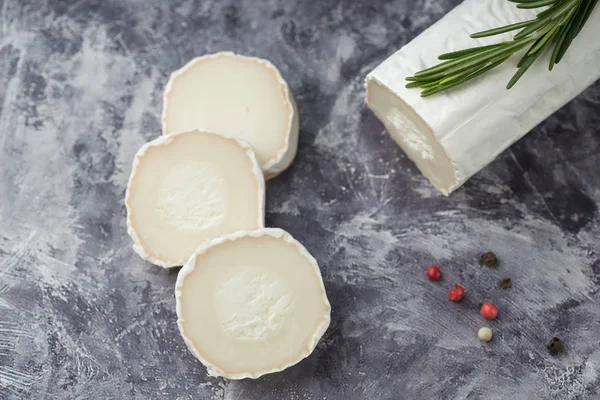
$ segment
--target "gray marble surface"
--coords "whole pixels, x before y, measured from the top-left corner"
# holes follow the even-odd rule
[[[448,199],[436,192],[388,137],[382,126],[363,105],[363,76],[386,57],[450,10],[457,1],[443,0],[220,1],[98,0],[0,0],[0,399],[341,399],[600,399],[600,167],[600,84],[594,85],[502,155]],[[267,223],[288,230],[318,258],[333,309],[331,326],[313,354],[294,368],[259,379],[232,382],[211,378],[186,349],[177,331],[173,291],[177,270],[167,271],[144,262],[132,251],[125,225],[124,192],[133,157],[140,145],[158,136],[162,91],[170,72],[195,56],[222,49],[269,58],[281,69],[295,94],[301,116],[300,148],[291,169],[268,183]],[[480,345],[475,333],[484,323],[477,310],[486,299],[498,304],[501,318],[489,324],[496,332],[493,342]],[[566,340],[566,352],[556,358],[546,353],[545,342],[555,334]],[[497,269],[479,267],[477,260],[482,251],[493,249],[502,261]],[[465,300],[457,304],[447,301],[446,292],[457,281],[468,289]],[[436,284],[426,280],[423,269],[434,262],[442,266],[445,280]],[[513,288],[499,290],[497,280],[511,276]]]

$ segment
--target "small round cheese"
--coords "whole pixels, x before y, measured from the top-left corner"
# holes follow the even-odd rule
[[[238,55],[230,52],[223,52],[196,58],[172,74],[165,90],[162,119],[163,135],[198,128],[216,132],[243,139],[252,145],[266,178],[274,176],[286,169],[294,159],[297,150],[299,126],[297,109],[288,85],[274,65],[266,60]]]
[[[253,231],[244,231],[224,236],[206,243],[197,250],[179,273],[176,286],[176,298],[179,329],[189,349],[207,368],[209,375],[226,377],[231,379],[256,378],[265,374],[280,371],[297,363],[311,353],[329,325],[331,308],[327,298],[317,262],[301,244],[281,229],[265,228]]]
[[[155,264],[165,267],[183,265],[197,247],[205,241],[224,234],[246,229],[256,229],[264,226],[265,185],[261,170],[250,146],[240,140],[212,133],[194,130],[161,137],[146,144],[136,154],[126,194],[127,219],[128,231],[134,242],[134,250],[143,258]]]

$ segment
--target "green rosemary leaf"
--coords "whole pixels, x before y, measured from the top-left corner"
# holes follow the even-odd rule
[[[424,89],[431,88],[436,86],[440,84],[439,83],[438,81],[435,82],[427,83],[420,86]]]
[[[585,9],[584,17],[581,19],[576,35],[580,33],[590,16],[594,8],[597,4],[599,0],[592,0],[587,3],[586,11]]]
[[[479,71],[483,68],[487,68],[491,64],[493,65],[502,59],[502,63],[511,56],[502,55],[493,59],[488,62],[474,67],[465,71],[448,76],[445,78],[440,80],[439,83],[441,85],[446,85],[452,82],[458,81],[467,76],[469,76]]]
[[[410,89],[411,88],[417,88],[421,87],[421,83],[419,82],[411,82],[407,84],[406,83],[405,87]]]
[[[527,54],[530,55],[537,52],[538,51],[545,47],[546,43],[555,36],[559,28],[559,26],[558,25],[553,28],[547,33],[539,39],[539,42],[534,44]]]
[[[587,6],[591,4],[591,1],[584,2],[580,1],[577,7],[576,13],[573,18],[573,27],[572,25],[573,33],[573,38],[577,35],[581,29],[582,23],[586,17]]]
[[[417,88],[415,87],[423,88],[427,88],[432,87],[437,85],[439,81],[439,78],[429,81],[422,81],[410,82],[404,87],[409,88]]]
[[[554,20],[561,18],[566,14],[568,14],[571,10],[575,10],[576,11],[579,6],[581,0],[570,0],[570,1],[566,3],[562,6],[558,8],[556,12],[552,15],[551,19]]]
[[[550,58],[549,67],[549,71],[553,71],[554,65],[558,62],[556,61],[557,59],[558,53],[565,38],[566,34],[568,30],[569,24],[564,24],[566,25],[561,26],[560,30],[558,34],[558,38],[554,47],[552,54]]]
[[[539,19],[543,18],[549,15],[551,16],[551,19],[563,6],[575,3],[576,4],[579,0],[560,0],[555,3],[555,4],[540,12],[536,15],[536,18]]]
[[[514,39],[525,37],[535,32],[538,32],[542,29],[546,29],[548,25],[552,23],[553,19],[557,18],[565,12],[566,12],[571,8],[576,6],[580,0],[561,0],[551,7],[537,15],[535,22],[531,24],[520,32],[515,35]]]
[[[437,58],[440,60],[448,60],[458,58],[476,53],[505,45],[505,43],[500,43],[496,44],[476,47],[442,54]]]
[[[461,60],[459,59],[455,59],[448,61],[438,64],[434,66],[420,71],[414,74],[415,79],[416,78],[420,77],[424,77],[428,75],[432,75],[438,73],[446,68],[457,64],[461,62]]]
[[[534,41],[536,39],[529,38],[519,41],[515,41],[499,49],[486,52],[488,54],[481,54],[469,61],[464,62],[450,68],[445,71],[446,75],[455,74],[453,73],[461,72],[477,65],[483,64],[498,57],[505,56],[510,56],[528,44]]]
[[[557,3],[556,4],[536,14],[536,19],[540,19],[545,17],[550,14],[553,14],[561,4]]]
[[[483,65],[478,65],[470,69],[451,75],[447,76],[439,81],[440,86],[441,85],[446,85],[453,82],[458,81],[467,76],[470,75],[475,72],[482,68],[486,64]]]
[[[475,33],[470,35],[471,38],[481,38],[500,34],[519,29],[526,27],[535,22],[535,20],[531,20],[508,25],[501,27]]]
[[[514,36],[514,40],[518,40],[528,36],[529,35],[546,27],[551,21],[551,14],[537,20],[522,30]]]
[[[452,86],[443,87],[445,86],[440,86],[436,88],[432,88],[428,89],[422,91],[420,95],[422,97],[427,97],[434,94],[450,89],[452,87],[456,86],[457,85],[450,85]]]
[[[579,32],[580,30],[581,23],[587,19],[586,13],[589,11],[591,14],[591,9],[587,10],[587,6],[590,2],[594,4],[598,1],[589,0],[587,4],[584,4],[580,2],[576,12],[574,15],[565,37],[562,43],[556,59],[556,63],[559,63],[570,46],[572,42]]]
[[[439,76],[432,75],[431,77],[415,77],[413,76],[405,78],[407,81],[412,82],[417,82],[432,81],[444,76],[441,74],[439,74]]]
[[[559,20],[558,24],[559,26],[563,26],[567,24],[570,21],[577,10],[576,8],[572,8]]]
[[[429,82],[437,80],[443,78],[445,75],[443,71],[438,73],[432,74],[423,75],[407,77],[406,79],[407,81],[422,82]]]
[[[542,41],[545,36],[542,36],[535,41],[530,48],[522,57],[517,64],[517,68],[520,68],[529,58],[533,56],[533,53],[530,51],[535,47]]]
[[[556,3],[556,0],[540,0],[536,1],[529,2],[517,4],[517,8],[523,9],[527,9],[538,8],[550,5]]]
[[[509,91],[517,82],[529,68],[533,63],[539,56],[540,53],[537,53],[532,56],[528,58],[527,58],[526,62],[522,65],[511,79],[506,87]]]
[[[441,79],[446,76],[444,71],[441,72],[438,72],[434,74],[430,74],[424,75],[414,76],[414,81],[423,82],[429,82]]]
[[[528,60],[531,57],[536,57],[535,53],[543,49],[551,38],[553,38],[557,31],[560,26],[555,26],[557,27],[553,28],[544,35],[538,38],[527,52],[520,60],[517,64],[517,68],[521,68]]]
[[[493,48],[477,53],[472,54],[462,57],[443,62],[427,69],[415,73],[413,77],[418,80],[422,78],[430,78],[442,74],[441,77],[446,76],[447,70],[453,67],[461,65],[467,62],[476,60],[483,61],[481,58],[490,54],[495,54],[491,57],[495,57],[499,51],[505,51],[515,45],[510,42],[505,43],[497,49]]]
[[[554,65],[559,63],[560,59],[560,53],[567,38],[567,37],[572,30],[573,25],[574,21],[572,18],[568,23],[564,25],[562,30],[556,43],[551,57],[551,65],[550,70],[552,70]]]
[[[457,81],[448,84],[444,86],[440,86],[422,91],[421,93],[421,97],[427,97],[434,94],[451,88],[457,86],[485,73],[498,66],[510,58],[510,56],[499,60],[463,78]]]
[[[551,42],[547,42],[542,48],[543,49],[534,53],[523,63],[519,69],[511,79],[507,86],[507,90],[511,89],[518,81],[529,68],[544,51]]]
[[[522,56],[522,58],[518,61],[517,66],[517,68],[520,68],[532,55],[528,54],[530,53],[528,51],[526,54]],[[537,42],[533,44],[535,45]]]

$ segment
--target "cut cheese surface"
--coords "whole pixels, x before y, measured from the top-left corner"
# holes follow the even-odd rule
[[[173,73],[168,83],[164,96],[164,104],[162,121],[164,134],[198,128],[240,138],[251,144],[267,177],[275,175],[287,168],[294,158],[297,148],[299,126],[296,107],[290,90],[278,71],[269,61],[226,52],[195,58],[181,69]]]
[[[302,245],[281,229],[266,228],[258,230],[234,233],[212,241],[199,248],[179,273],[176,288],[178,325],[187,345],[192,352],[207,368],[210,375],[227,377],[232,379],[255,378],[267,373],[276,372],[295,364],[310,354],[329,325],[330,319],[330,305],[327,299],[319,268],[315,260]]]
[[[547,67],[551,51],[544,53],[530,68],[512,89],[506,91],[506,85],[517,70],[516,65],[525,50],[489,72],[465,84],[429,97],[421,98],[419,89],[407,89],[405,78],[423,69],[438,64],[438,55],[480,45],[497,43],[511,38],[514,32],[490,38],[472,39],[469,34],[534,18],[540,9],[517,9],[516,4],[505,0],[465,0],[448,14],[386,60],[366,77],[367,104],[382,122],[392,137],[436,188],[446,194],[455,190],[512,144],[594,82],[600,77],[600,5],[595,8],[588,21],[559,64],[550,72]]]
[[[134,250],[146,260],[165,267],[183,265],[196,248],[205,241],[236,230],[261,228],[264,223],[264,179],[250,146],[236,139],[197,130],[161,137],[143,146],[136,155],[126,195],[128,231],[134,242]]]

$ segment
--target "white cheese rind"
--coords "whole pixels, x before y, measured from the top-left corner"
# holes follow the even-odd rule
[[[264,123],[264,121],[256,121],[251,118],[245,119],[243,115],[238,115],[237,118],[230,115],[224,115],[225,120],[221,120],[223,124],[219,127],[219,121],[212,118],[210,126],[206,126],[202,122],[198,122],[196,126],[185,126],[186,130],[195,128],[211,130],[240,138],[249,142],[254,148],[261,163],[265,179],[269,179],[279,174],[289,167],[295,157],[297,151],[299,132],[299,117],[297,107],[291,91],[277,68],[268,60],[240,55],[230,52],[221,52],[194,58],[180,69],[172,73],[168,82],[163,96],[162,127],[163,134],[169,134],[180,130],[171,128],[168,123],[170,108],[170,103],[169,99],[179,79],[189,73],[193,73],[193,69],[203,63],[218,60],[226,60],[239,63],[251,62],[262,67],[270,73],[279,86],[281,97],[281,107],[285,109],[287,125],[280,134],[283,138],[282,145],[275,152],[264,150],[262,145],[253,140],[242,130],[251,128],[252,123]],[[230,127],[226,128],[233,121],[242,125],[247,124],[238,132],[234,132]],[[227,105],[218,103],[222,100],[219,96],[215,95],[215,106],[227,111]],[[235,74],[244,77],[243,64]],[[257,107],[258,97],[253,98],[254,104],[247,104],[251,108]],[[236,90],[248,90],[242,83]],[[191,97],[188,103],[191,109],[194,105],[194,101]],[[224,74],[216,79],[226,79],[227,73],[220,71]],[[253,84],[250,80],[247,84]],[[208,89],[208,95],[212,89]],[[212,117],[217,113],[211,113]]]
[[[276,228],[264,228],[252,231],[241,231],[223,236],[207,242],[200,246],[183,267],[178,274],[175,291],[176,303],[176,310],[178,318],[177,323],[185,343],[194,356],[206,366],[209,375],[217,377],[224,377],[230,379],[239,379],[250,378],[255,379],[263,375],[281,371],[299,362],[310,355],[329,326],[331,307],[326,294],[318,264],[312,255],[307,251],[305,247],[284,230]],[[247,238],[259,238],[265,236],[280,239],[295,248],[302,257],[304,257],[312,270],[313,276],[318,282],[320,294],[320,301],[323,306],[324,312],[318,324],[311,329],[311,334],[302,353],[296,358],[284,360],[278,366],[268,369],[257,369],[233,373],[221,367],[210,362],[196,346],[186,333],[182,305],[182,291],[187,277],[198,267],[197,262],[214,248],[225,243]],[[284,263],[285,260],[278,260]]]
[[[132,189],[137,178],[141,161],[151,149],[156,149],[166,146],[187,135],[208,135],[235,143],[243,152],[250,167],[250,175],[254,178],[257,189],[255,194],[256,204],[256,220],[251,224],[253,228],[264,228],[265,210],[265,183],[260,166],[250,145],[242,140],[213,133],[195,130],[185,132],[181,132],[166,136],[162,136],[144,145],[135,156],[126,192],[125,201],[127,213],[127,231],[133,242],[132,248],[143,259],[161,267],[169,268],[183,265],[188,259],[193,250],[184,256],[175,258],[169,257],[147,248],[140,238],[140,228],[136,226],[132,218],[136,208],[132,206],[134,193]],[[172,222],[185,228],[188,223],[192,223],[196,221],[182,221],[176,218]],[[222,198],[215,198],[210,207],[218,206]],[[202,229],[202,220],[197,229]],[[176,197],[181,193],[174,193]],[[200,158],[197,162],[203,162]],[[201,213],[199,217],[205,217]],[[222,160],[225,164],[227,159]],[[194,248],[201,244],[197,243]],[[182,188],[186,189],[184,184]],[[244,229],[241,225],[239,228]]]
[[[469,34],[508,24],[535,18],[537,10],[517,9],[515,4],[504,0],[466,0],[443,18],[386,60],[366,77],[367,104],[384,124],[394,139],[432,183],[446,195],[458,188],[508,147],[598,79],[600,74],[600,6],[596,7],[583,30],[574,41],[562,61],[550,72],[548,66],[550,51],[541,56],[512,89],[506,90],[505,86],[516,71],[516,65],[523,52],[486,74],[454,89],[422,99],[419,89],[407,89],[405,78],[423,69],[439,63],[437,56],[443,53],[501,41],[498,37],[471,39]],[[509,39],[511,34],[502,35],[502,40]]]

